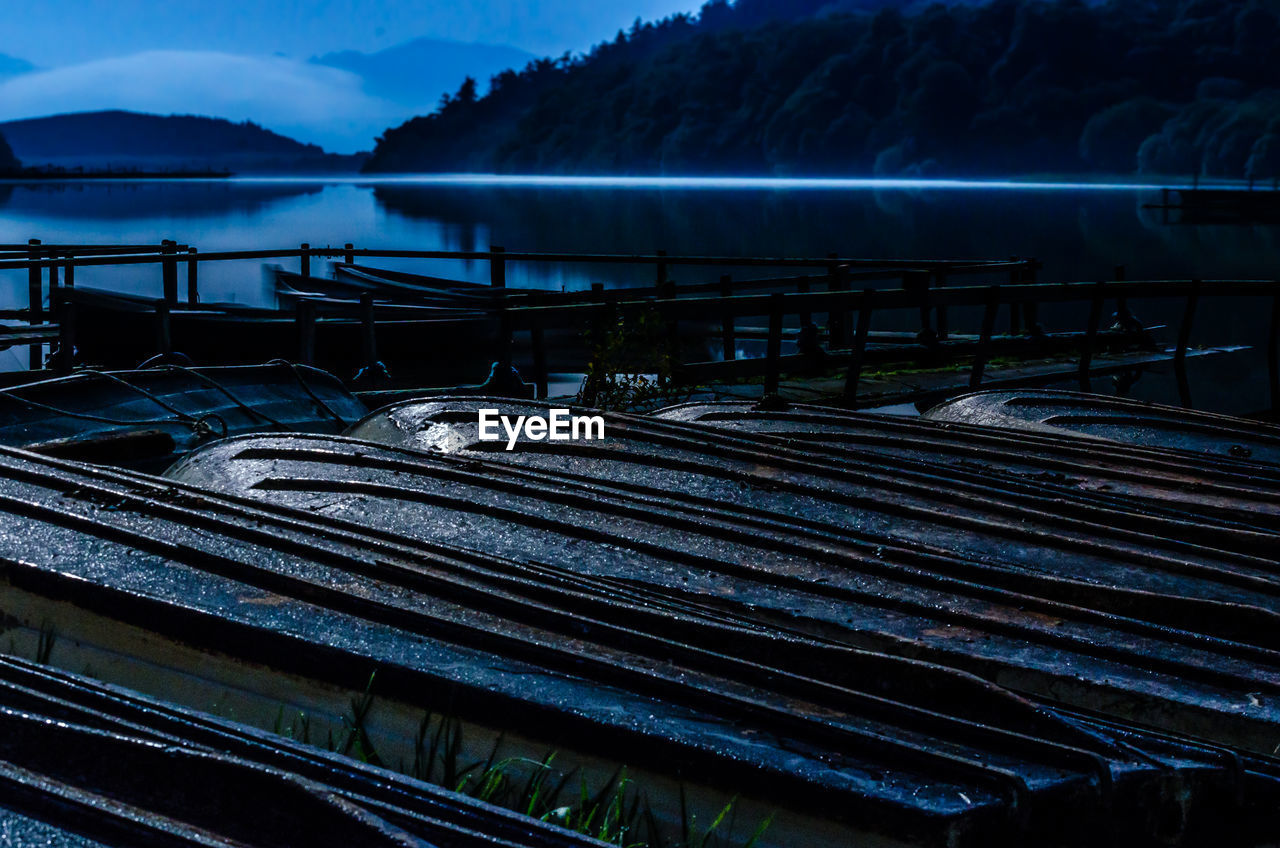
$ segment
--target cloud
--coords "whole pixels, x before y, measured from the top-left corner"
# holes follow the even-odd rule
[[[216,52],[159,50],[30,73],[0,81],[0,121],[72,112],[120,109],[161,114],[195,114],[237,120],[251,120],[277,132],[342,153],[371,148],[377,132],[404,119],[403,109],[362,92],[360,77],[346,71],[277,57],[253,57]]]

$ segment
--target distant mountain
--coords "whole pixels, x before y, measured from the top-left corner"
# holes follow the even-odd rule
[[[236,123],[222,119],[192,116],[164,116],[122,111],[104,111],[67,114],[0,123],[0,132],[25,167],[103,170],[184,171],[197,170],[229,170],[235,172],[334,172],[358,170],[363,157],[331,154],[314,145],[301,143],[250,122]]]
[[[465,43],[427,38],[420,38],[374,53],[342,51],[311,58],[312,63],[348,71],[362,77],[366,92],[404,106],[417,107],[434,107],[443,93],[454,93],[468,75],[482,83],[503,70],[522,67],[536,57],[532,54],[510,46]]]

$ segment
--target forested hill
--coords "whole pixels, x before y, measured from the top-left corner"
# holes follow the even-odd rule
[[[477,98],[474,83],[445,99],[437,111],[386,131],[365,169],[376,171],[482,171],[559,173],[989,175],[1078,172],[1272,177],[1280,173],[1280,66],[1273,53],[1280,41],[1280,0],[1008,0],[898,9],[885,0],[715,0],[697,14],[639,25],[577,58],[545,59],[495,77],[488,95]]]
[[[3,135],[0,135],[0,176],[16,170],[20,167],[20,162],[16,157]]]
[[[363,158],[329,154],[317,146],[296,141],[252,123],[186,115],[166,116],[113,110],[58,115],[0,123],[0,131],[17,157],[26,167],[101,170],[177,171],[190,169],[228,170],[236,172],[356,171]]]

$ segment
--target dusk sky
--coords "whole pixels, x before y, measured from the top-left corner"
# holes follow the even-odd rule
[[[422,37],[514,47],[538,55],[578,52],[613,35],[639,17],[648,20],[699,7],[700,0],[633,0],[624,4],[594,0],[450,0],[446,2],[378,2],[374,0],[195,0],[42,0],[6,17],[0,36],[0,55],[27,61],[36,69],[19,74],[20,65],[0,59],[0,121],[64,112],[117,108],[163,113],[196,113],[256,122],[341,153],[370,148],[375,133],[418,112],[417,104],[394,103],[368,93],[366,82],[352,73],[307,62],[311,57],[342,50],[373,52]],[[442,91],[426,91],[421,102],[433,103]]]

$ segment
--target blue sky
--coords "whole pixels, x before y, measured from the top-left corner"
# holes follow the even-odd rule
[[[38,67],[36,71],[0,79],[0,120],[98,108],[125,108],[157,112],[186,112],[250,120],[341,152],[370,148],[375,131],[419,111],[369,95],[357,76],[308,63],[310,57],[339,50],[376,51],[420,37],[513,46],[540,55],[582,51],[640,17],[647,20],[697,8],[701,0],[566,0],[417,2],[348,0],[41,0],[7,16],[0,30],[0,54],[24,59]],[[434,102],[440,92],[429,92],[422,102]]]

